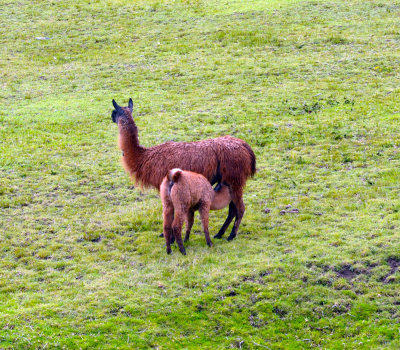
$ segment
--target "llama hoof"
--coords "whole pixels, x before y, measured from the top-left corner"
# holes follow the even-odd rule
[[[168,249],[167,247],[167,254],[171,254],[172,250],[171,252],[171,248]]]
[[[216,234],[214,237],[214,238],[219,239],[223,238],[222,237],[222,235],[220,234]]]
[[[212,242],[210,242],[208,243],[206,244],[211,248],[213,246]]]
[[[185,249],[179,251],[184,255],[186,255],[186,253]]]
[[[235,235],[230,235],[227,239],[227,241],[231,241],[237,236]]]
[[[164,234],[162,233],[158,236],[160,237],[164,237]]]

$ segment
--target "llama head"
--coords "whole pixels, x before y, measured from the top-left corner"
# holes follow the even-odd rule
[[[119,120],[123,120],[125,121],[131,119],[132,121],[133,102],[131,98],[129,100],[128,107],[120,107],[114,99],[112,101],[114,108],[115,108],[112,113],[112,121],[118,124]]]

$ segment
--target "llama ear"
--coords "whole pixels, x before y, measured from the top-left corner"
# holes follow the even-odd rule
[[[131,113],[132,113],[133,109],[133,102],[131,98],[129,100],[128,107]]]
[[[116,110],[120,109],[120,107],[113,98],[112,102],[115,109]]]

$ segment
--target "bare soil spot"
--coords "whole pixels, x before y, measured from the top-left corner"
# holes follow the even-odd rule
[[[338,271],[337,272],[338,277],[348,279],[346,280],[351,280],[355,278],[359,273],[351,269],[351,265],[345,265]]]
[[[386,284],[389,283],[393,282],[392,281],[389,277],[393,275],[398,269],[400,265],[400,259],[396,258],[389,258],[387,261],[387,262],[391,268],[391,271],[386,276],[382,278],[382,282]]]

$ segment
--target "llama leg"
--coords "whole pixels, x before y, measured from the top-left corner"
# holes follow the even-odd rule
[[[174,244],[175,240],[175,236],[173,232],[171,234],[170,240],[170,244]]]
[[[173,236],[173,232],[171,228],[166,228],[164,231],[164,238],[165,236],[167,254],[171,254],[171,240]]]
[[[171,254],[171,248],[170,243],[171,245],[171,239],[173,236],[172,225],[174,217],[174,211],[173,207],[166,206],[163,210],[163,230],[166,243],[167,250],[167,254]]]
[[[194,211],[190,210],[187,216],[186,233],[185,237],[184,242],[187,242],[189,239],[190,234],[192,226],[193,226],[194,220]]]
[[[245,211],[245,206],[243,201],[242,194],[241,192],[233,194],[232,195],[232,200],[235,204],[236,210],[235,216],[236,216],[233,228],[228,238],[228,242],[229,241],[233,240],[236,236],[242,219]]]
[[[183,243],[181,235],[182,226],[184,221],[184,216],[182,212],[176,212],[175,215],[172,225],[173,232],[180,251],[183,255],[186,255],[186,252]]]
[[[232,201],[229,205],[229,209],[228,216],[226,220],[223,225],[219,231],[214,237],[219,239],[222,238],[222,237],[236,214],[236,208],[233,202]]]
[[[208,206],[201,206],[199,209],[199,211],[201,219],[204,232],[207,244],[210,248],[212,246],[212,242],[209,235],[208,225],[209,221],[209,213],[210,207]]]

